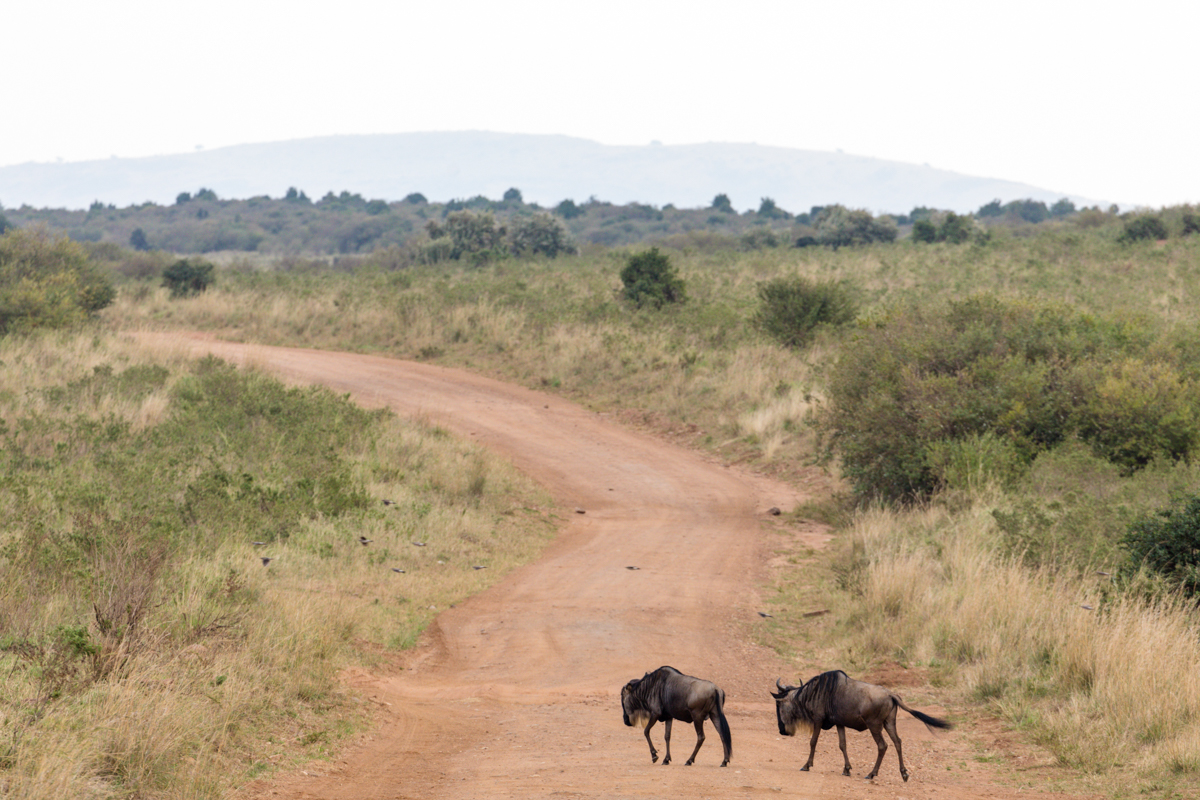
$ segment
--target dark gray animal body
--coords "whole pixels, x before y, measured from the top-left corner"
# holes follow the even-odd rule
[[[626,683],[621,692],[624,725],[644,724],[644,735],[649,745],[653,763],[659,758],[650,736],[650,730],[656,722],[664,721],[666,749],[663,765],[670,764],[670,738],[673,719],[693,723],[697,734],[697,744],[686,764],[691,766],[705,739],[703,728],[704,719],[711,720],[722,741],[725,757],[720,766],[725,768],[731,757],[731,734],[723,709],[725,693],[711,681],[684,675],[672,667],[664,666]]]
[[[846,749],[845,727],[857,731],[870,730],[879,751],[874,767],[865,779],[872,779],[877,775],[887,747],[881,732],[886,729],[896,748],[902,777],[906,782],[909,776],[903,761],[901,741],[896,730],[897,709],[901,707],[931,728],[951,729],[950,723],[907,707],[900,697],[886,688],[852,679],[839,670],[824,673],[797,687],[777,685],[780,691],[771,693],[776,700],[780,735],[792,736],[799,729],[811,730],[810,752],[807,762],[800,770],[807,771],[812,767],[817,742],[821,731],[836,726],[839,737],[839,744],[845,760],[843,775],[850,775],[851,768]]]

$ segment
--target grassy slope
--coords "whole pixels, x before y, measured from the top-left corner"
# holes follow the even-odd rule
[[[556,524],[542,492],[483,450],[387,413],[362,411],[326,390],[289,390],[273,380],[211,361],[195,364],[107,337],[87,333],[0,341],[0,728],[0,786],[5,797],[211,797],[270,769],[325,754],[368,720],[358,698],[340,688],[336,675],[346,665],[372,662],[411,644],[438,609],[470,595],[538,553]],[[360,534],[374,540],[368,548],[356,543]]]
[[[980,291],[1062,300],[1095,313],[1145,315],[1164,326],[1195,327],[1200,267],[1200,241],[1181,239],[1125,247],[1115,243],[1115,231],[1062,227],[1031,239],[1002,239],[988,246],[889,246],[841,250],[669,251],[689,287],[690,303],[660,314],[627,312],[616,299],[623,253],[599,252],[553,262],[505,262],[480,269],[346,273],[271,270],[269,264],[238,260],[222,268],[216,289],[193,301],[170,302],[152,285],[125,286],[105,325],[199,328],[237,339],[375,352],[460,365],[542,388],[656,427],[699,447],[785,474],[812,458],[813,438],[804,416],[821,398],[821,369],[842,345],[830,334],[805,353],[786,352],[761,337],[751,324],[757,283],[784,273],[846,281],[861,294],[867,319],[900,301],[930,302]],[[864,670],[881,661],[895,661],[922,671],[957,704],[989,708],[1030,733],[1099,790],[1163,793],[1194,790],[1200,762],[1200,688],[1179,678],[1200,674],[1194,623],[1178,606],[1148,602],[1133,593],[1117,597],[1089,571],[1114,555],[1108,537],[1128,516],[1163,502],[1170,490],[1197,485],[1187,466],[1165,466],[1123,480],[1077,452],[1047,461],[1014,492],[1003,494],[983,481],[915,511],[820,511],[845,525],[839,547],[814,570],[785,569],[779,574],[777,612],[766,636],[782,653],[797,653],[797,671],[828,665]],[[1064,562],[1058,549],[1078,559],[1078,538],[1096,537],[1095,563]],[[836,612],[826,617],[801,617],[816,598]],[[795,564],[810,560],[781,541],[779,551]],[[1078,608],[1107,598],[1101,614]],[[1154,654],[1131,662],[1129,653]]]

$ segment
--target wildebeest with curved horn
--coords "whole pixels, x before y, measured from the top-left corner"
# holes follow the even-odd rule
[[[704,719],[711,720],[722,741],[725,757],[720,766],[725,768],[731,757],[731,734],[723,709],[725,692],[709,681],[685,675],[673,667],[663,666],[627,683],[622,689],[621,696],[624,725],[644,724],[644,734],[650,748],[652,763],[658,761],[658,755],[650,736],[650,730],[656,722],[664,721],[666,750],[662,765],[670,764],[670,738],[673,719],[693,723],[697,734],[696,747],[685,764],[691,766],[705,739],[703,728]]]
[[[857,731],[869,729],[877,745],[878,755],[873,769],[866,777],[869,781],[877,775],[887,747],[881,732],[885,728],[896,747],[902,779],[907,782],[909,775],[904,765],[901,742],[896,729],[897,708],[902,708],[931,728],[950,729],[952,724],[908,707],[900,697],[886,688],[852,679],[839,669],[823,673],[797,687],[777,685],[779,692],[770,692],[776,701],[778,726],[781,735],[790,736],[802,728],[811,731],[810,751],[807,763],[800,769],[807,772],[813,764],[816,746],[821,731],[837,727],[840,748],[845,760],[843,775],[850,775],[851,769],[846,747],[845,727]]]

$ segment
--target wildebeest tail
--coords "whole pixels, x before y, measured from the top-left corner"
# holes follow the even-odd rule
[[[950,729],[954,726],[946,721],[932,716],[906,706],[898,697],[894,697],[894,700],[897,705],[918,719],[931,728]]]
[[[732,751],[731,734],[730,728],[722,709],[718,708],[713,719],[714,725],[721,739],[725,753],[726,759],[731,758]]]

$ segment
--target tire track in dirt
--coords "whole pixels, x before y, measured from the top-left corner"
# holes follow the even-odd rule
[[[627,430],[562,399],[455,370],[373,356],[227,343],[197,335],[144,333],[142,340],[261,368],[295,384],[323,383],[369,407],[388,406],[400,414],[424,418],[493,449],[549,489],[566,509],[579,508],[539,561],[514,571],[490,589],[439,615],[399,675],[352,674],[347,681],[382,708],[380,728],[334,763],[251,783],[238,796],[252,800],[274,797],[350,800],[373,798],[588,798],[804,796],[826,798],[1031,797],[970,768],[948,777],[949,763],[965,764],[977,752],[965,731],[935,737],[912,717],[899,720],[912,781],[902,784],[892,752],[874,783],[842,778],[835,736],[823,737],[813,772],[799,773],[808,744],[778,736],[769,690],[776,676],[795,677],[793,667],[751,641],[768,556],[761,536],[768,507],[792,508],[801,498],[793,488],[708,461],[702,456]],[[624,682],[666,663],[725,688],[734,749],[730,767],[720,770],[721,746],[712,729],[694,767],[681,764],[695,742],[691,725],[674,726],[672,766],[651,765],[644,738],[620,722],[619,691]],[[850,756],[860,776],[875,759],[869,734],[850,734]]]

